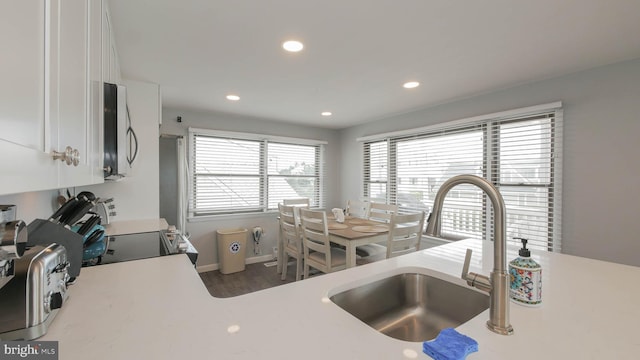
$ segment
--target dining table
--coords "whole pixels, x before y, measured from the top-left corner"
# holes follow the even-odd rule
[[[364,245],[384,242],[388,239],[389,225],[381,222],[357,217],[346,216],[344,222],[337,222],[333,216],[327,216],[328,229],[330,242],[340,245],[345,247],[346,255],[346,268],[356,267],[356,247]]]
[[[341,223],[336,220],[333,215],[327,214],[327,223],[330,242],[337,244],[344,247],[346,252],[346,268],[356,267],[356,247],[364,245],[384,242],[387,240],[389,228],[387,224],[372,220],[350,216],[345,216],[345,220]],[[283,254],[281,250],[283,247],[281,234],[278,235],[277,273],[281,273],[283,266],[282,265]]]

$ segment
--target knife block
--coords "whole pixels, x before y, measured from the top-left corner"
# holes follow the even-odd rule
[[[64,246],[66,250],[69,264],[68,272],[69,276],[73,278],[78,276],[81,269],[83,253],[83,236],[66,228],[62,225],[56,224],[50,221],[41,219],[36,219],[27,226],[28,241],[27,239],[27,246],[42,245],[47,246],[54,243]]]

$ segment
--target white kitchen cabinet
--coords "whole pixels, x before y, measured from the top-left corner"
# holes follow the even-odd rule
[[[49,120],[46,108],[48,101],[48,92],[44,90],[48,82],[48,34],[46,27],[50,9],[44,0],[34,1],[9,0],[0,2],[0,46],[3,50],[0,60],[0,81],[4,85],[0,87],[0,152],[5,160],[0,181],[0,195],[31,190],[51,189],[57,187],[57,173],[58,165],[51,158],[49,151],[51,146]]]
[[[103,59],[104,66],[103,67],[103,77],[105,82],[116,84],[121,84],[120,67],[116,47],[109,9],[107,4],[105,1],[105,10],[103,13]]]
[[[53,0],[52,4],[58,9],[56,19],[58,24],[52,28],[58,44],[52,44],[52,53],[57,52],[52,58],[51,67],[58,69],[53,75],[51,92],[52,96],[51,107],[52,129],[58,133],[52,135],[57,141],[56,148],[63,149],[68,146],[79,151],[78,165],[70,166],[60,165],[58,188],[103,182],[102,161],[102,117],[101,38],[103,9],[101,0]]]
[[[91,184],[102,182],[102,43],[102,0],[46,0],[31,1],[11,0],[0,3],[0,44],[4,50],[0,70],[0,79],[4,85],[0,91],[0,150],[7,160],[0,182],[0,194],[6,194]],[[66,146],[78,151],[77,165],[70,165],[63,161],[53,160],[54,151],[64,152]]]

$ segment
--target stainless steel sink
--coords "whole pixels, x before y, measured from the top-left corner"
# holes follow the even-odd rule
[[[413,273],[404,273],[370,283],[336,294],[330,298],[333,302],[360,320],[383,334],[400,340],[418,342],[434,339],[442,329],[450,327],[457,327],[489,308],[489,296],[472,289],[448,282],[428,275]]]

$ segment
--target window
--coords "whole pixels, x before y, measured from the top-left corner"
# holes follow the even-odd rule
[[[506,227],[508,240],[514,243],[513,237],[529,238],[531,248],[552,251],[560,250],[561,128],[562,114],[559,103],[536,107],[495,114],[418,129],[376,136],[360,140],[364,142],[364,172],[363,195],[373,201],[383,201],[398,204],[402,212],[421,210],[429,212],[439,188],[444,181],[458,174],[472,174],[488,179],[502,193],[507,212]],[[450,191],[445,200],[442,215],[442,233],[453,238],[471,237],[485,239],[492,238],[492,214],[491,203],[478,188],[472,185],[458,185]]]
[[[277,209],[277,204],[288,198],[309,198],[313,207],[322,206],[322,156],[323,146],[321,142],[299,139],[277,138],[262,138],[258,135],[190,129],[191,150],[190,155],[191,180],[190,215],[195,216],[237,213],[260,212]]]

